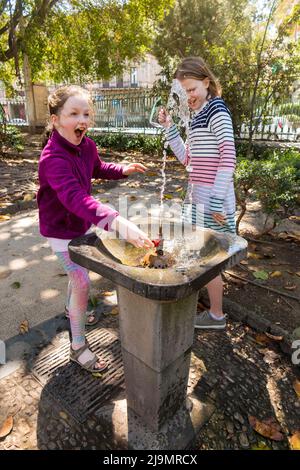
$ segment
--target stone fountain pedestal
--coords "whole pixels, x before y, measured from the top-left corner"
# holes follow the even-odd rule
[[[192,344],[193,344],[194,324],[199,289],[216,276],[223,269],[236,263],[246,255],[246,243],[237,236],[239,243],[233,251],[230,247],[230,241],[225,234],[215,236],[207,231],[203,246],[210,246],[211,256],[206,252],[202,252],[204,261],[192,265],[189,272],[176,272],[176,265],[172,269],[160,270],[152,270],[122,265],[109,253],[94,234],[73,240],[69,246],[70,256],[73,261],[114,281],[117,285],[119,312],[120,332],[125,378],[127,399],[116,401],[113,408],[102,408],[97,414],[99,420],[111,430],[112,447],[116,449],[124,448],[133,449],[159,449],[163,450],[176,449],[184,449],[191,446],[199,430],[214,411],[213,406],[201,402],[195,397],[186,397]]]

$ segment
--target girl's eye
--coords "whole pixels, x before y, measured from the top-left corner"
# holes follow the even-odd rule
[[[76,112],[72,112],[71,114],[72,116],[76,116],[78,114]]]
[[[85,117],[89,117],[89,113],[85,113]]]

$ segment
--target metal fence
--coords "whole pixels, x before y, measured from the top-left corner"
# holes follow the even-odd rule
[[[26,101],[25,97],[19,97],[14,99],[6,98],[0,98],[0,103],[4,111],[4,115],[7,122],[5,123],[20,126],[24,126],[28,125],[26,114]]]
[[[300,102],[287,102],[276,105],[278,106],[271,106],[264,110],[264,117],[261,117],[263,111],[258,107],[256,110],[252,126],[254,126],[254,133],[253,138],[256,139],[271,140],[294,141],[300,141]],[[246,138],[249,136],[249,125],[245,122],[241,127],[240,135],[237,137]]]
[[[94,120],[94,128],[109,132],[120,131],[126,132],[131,131],[134,133],[156,133],[157,131],[149,122],[149,117],[153,106],[155,102],[155,98],[149,92],[137,93],[131,93],[125,94],[123,93],[106,95],[98,93],[93,93],[93,99],[95,115]]]
[[[132,89],[114,89],[106,90],[100,89],[92,92],[92,97],[94,105],[94,121],[92,131],[99,132],[119,132],[133,134],[156,134],[160,131],[149,123],[149,119],[151,111],[156,99],[152,94],[150,90]],[[261,109],[257,108],[254,120],[255,130],[253,138],[267,140],[300,141],[300,102],[296,103],[290,102],[271,107],[265,112],[266,116],[263,119],[259,117],[261,114]],[[25,98],[12,99],[0,99],[0,103],[3,106],[7,122],[18,126],[27,125]],[[249,135],[249,125],[244,122],[239,133],[236,137],[247,138]]]

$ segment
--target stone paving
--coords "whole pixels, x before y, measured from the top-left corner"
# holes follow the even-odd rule
[[[203,400],[212,402],[216,408],[215,413],[201,431],[193,449],[251,449],[257,447],[275,449],[289,449],[288,437],[300,429],[300,400],[293,387],[293,383],[300,375],[300,368],[292,365],[290,355],[283,353],[277,341],[262,345],[257,340],[255,331],[232,316],[229,320],[227,332],[195,332],[190,374],[188,393],[193,393]],[[21,449],[96,449],[107,448],[105,433],[97,420],[97,415],[91,416],[82,424],[77,423],[66,409],[47,392],[47,386],[43,386],[33,377],[31,368],[36,354],[52,346],[58,347],[68,336],[66,321],[59,315],[53,319],[36,326],[29,333],[10,338],[10,345],[20,360],[12,368],[12,372],[0,380],[0,427],[8,416],[13,416],[13,427],[11,432],[0,440],[0,450]],[[123,191],[135,202],[142,185],[149,202],[153,196],[155,203],[159,195],[161,178],[156,165],[150,161],[145,162],[153,173],[143,179],[143,186],[139,176],[137,180],[118,182],[105,182],[94,186],[94,192],[106,203],[110,197],[116,200]],[[261,420],[272,417],[277,419],[285,438],[278,442],[261,436],[253,430],[249,423],[248,415],[252,415]],[[29,184],[20,190],[17,184],[3,192],[3,213],[7,213],[6,197],[10,191],[22,199],[23,208],[26,203],[35,205],[35,200],[23,201],[25,195],[36,189],[31,185],[32,171],[36,171],[36,162],[30,161],[25,169],[25,175]],[[106,314],[96,328],[108,328],[118,334],[118,316],[111,315],[114,305],[104,308],[100,301],[98,311]],[[179,171],[177,180],[172,178],[166,192],[174,202],[180,201],[181,192],[184,188],[185,175]],[[2,169],[8,180],[18,171],[13,162]],[[21,351],[17,348],[18,342],[22,344]],[[17,205],[10,213],[20,209]],[[173,165],[178,169],[175,159]]]
[[[214,415],[202,429],[192,450],[214,449],[249,449],[261,446],[265,446],[271,449],[289,449],[288,438],[300,428],[300,400],[293,388],[293,383],[300,371],[291,364],[290,358],[283,353],[274,341],[267,347],[256,342],[256,332],[245,325],[229,320],[226,332],[195,332],[188,389],[188,394],[193,392],[200,400],[213,403],[216,408]],[[58,316],[52,321],[56,322],[57,336],[48,339],[45,333],[43,343],[31,344],[31,351],[26,350],[22,364],[17,370],[0,381],[0,424],[9,415],[13,415],[14,423],[11,433],[0,441],[0,450],[19,449],[108,449],[107,436],[97,419],[97,413],[88,417],[84,423],[78,423],[62,405],[63,401],[58,401],[47,392],[47,386],[42,387],[31,374],[31,367],[37,354],[49,346],[57,346],[68,337],[67,329],[62,330],[65,320]],[[251,428],[247,415],[252,415],[261,420],[272,417],[277,419],[285,438],[279,442],[262,437]],[[118,334],[118,316],[109,314],[112,307],[106,309],[100,323],[96,328],[107,328]]]

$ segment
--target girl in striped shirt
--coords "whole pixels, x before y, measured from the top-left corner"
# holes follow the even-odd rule
[[[225,103],[221,97],[221,88],[219,82],[203,60],[196,57],[189,57],[184,59],[175,72],[175,76],[180,82],[186,92],[191,113],[191,119],[189,125],[189,139],[186,145],[181,138],[178,129],[172,122],[170,115],[162,108],[159,113],[159,121],[166,129],[166,137],[171,148],[181,163],[186,166],[189,172],[189,180],[187,192],[193,203],[193,223],[197,223],[197,206],[201,205],[203,213],[200,219],[203,226],[218,231],[235,233],[235,198],[233,182],[233,175],[235,167],[235,150],[231,115]],[[223,329],[227,326],[222,306],[223,292],[223,284],[221,275],[219,275],[207,284],[208,293],[210,301],[210,309],[196,316],[195,328],[206,328]]]

